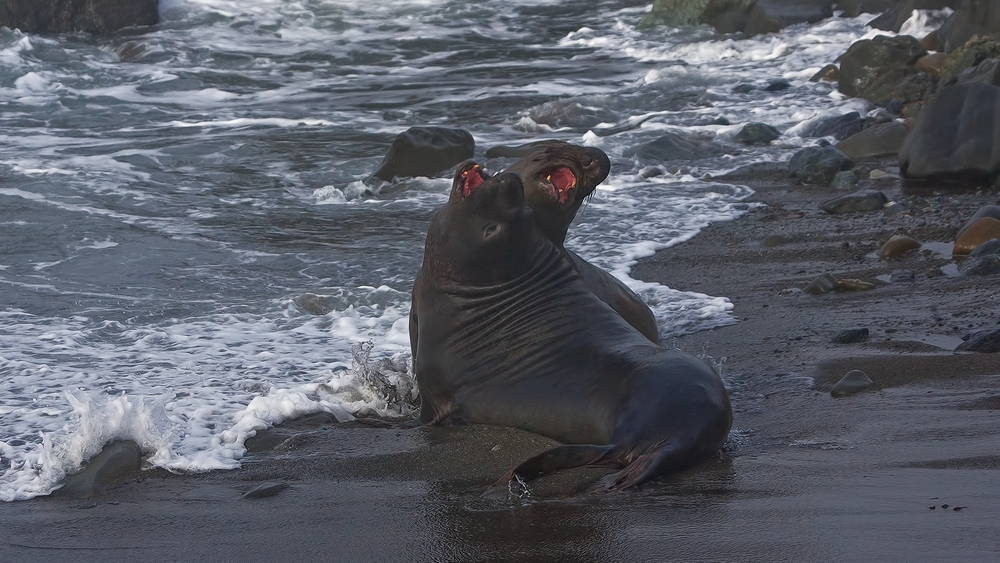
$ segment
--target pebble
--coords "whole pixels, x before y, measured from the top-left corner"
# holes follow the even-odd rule
[[[907,270],[899,270],[892,272],[890,277],[890,281],[894,283],[907,282],[911,282],[915,280],[915,275],[913,271]]]
[[[857,393],[871,386],[874,382],[861,370],[851,370],[835,385],[831,391],[832,397],[841,397]]]
[[[837,279],[834,283],[834,289],[842,291],[866,291],[875,289],[875,284],[856,279]]]
[[[837,281],[833,274],[825,273],[815,279],[808,285],[804,289],[805,292],[813,295],[817,295],[829,292],[833,290]]]
[[[847,344],[860,342],[866,340],[869,335],[869,329],[865,327],[859,327],[857,328],[847,329],[839,331],[833,338],[833,342]]]
[[[898,234],[892,236],[883,246],[880,251],[880,258],[887,259],[902,255],[913,250],[918,249],[922,246],[920,242],[906,235]]]

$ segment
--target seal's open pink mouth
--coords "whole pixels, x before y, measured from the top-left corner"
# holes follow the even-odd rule
[[[544,171],[539,174],[539,180],[543,187],[547,188],[551,196],[559,201],[559,203],[565,203],[570,195],[570,191],[577,187],[577,179],[574,173],[568,167],[558,167],[556,168]]]
[[[463,193],[465,197],[469,197],[474,190],[485,181],[484,175],[479,165],[475,165],[471,168],[462,173],[462,177],[464,181],[463,188]]]

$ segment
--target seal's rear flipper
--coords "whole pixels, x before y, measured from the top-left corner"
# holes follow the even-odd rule
[[[548,450],[525,461],[514,468],[491,487],[506,486],[513,480],[517,479],[521,482],[526,482],[556,471],[580,467],[620,467],[621,463],[610,455],[615,449],[616,445],[562,445]]]
[[[606,483],[607,489],[625,489],[635,487],[651,479],[679,469],[690,464],[690,452],[676,443],[668,443],[659,448],[640,455],[619,472],[611,476]]]

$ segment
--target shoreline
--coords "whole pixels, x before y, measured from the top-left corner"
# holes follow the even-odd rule
[[[962,329],[996,326],[992,278],[951,277],[941,270],[952,261],[922,250],[888,262],[873,256],[888,236],[901,230],[925,242],[945,242],[977,207],[998,201],[996,191],[940,195],[903,187],[890,160],[859,163],[865,179],[874,168],[891,174],[865,183],[908,205],[909,212],[886,217],[882,212],[831,216],[819,210],[818,203],[836,195],[834,189],[792,185],[782,163],[754,166],[713,180],[747,184],[756,192],[745,201],[763,203],[734,221],[710,225],[692,239],[637,262],[632,275],[680,289],[730,297],[736,324],[675,338],[673,344],[696,355],[703,352],[720,362],[733,400],[735,423],[727,451],[719,457],[635,491],[605,494],[592,487],[604,470],[573,470],[539,480],[530,499],[483,494],[489,484],[515,463],[554,444],[551,440],[503,427],[467,426],[410,429],[397,424],[335,423],[324,417],[292,421],[269,430],[261,452],[245,456],[242,469],[178,476],[154,469],[129,478],[102,496],[89,499],[44,498],[0,505],[0,526],[9,531],[0,544],[0,562],[38,554],[51,561],[88,559],[223,560],[304,557],[359,561],[493,560],[722,561],[844,561],[876,556],[892,560],[984,561],[1000,553],[1000,436],[994,431],[1000,404],[1000,354],[951,353]],[[811,295],[797,291],[822,272],[874,282],[875,290]],[[853,397],[832,398],[829,389],[849,369],[863,369],[876,384]],[[831,344],[837,329],[867,326],[870,338],[859,344]],[[243,498],[244,493],[267,482],[288,486],[265,498]],[[915,272],[913,282],[886,283],[877,278],[902,268]],[[783,236],[785,243],[765,248],[760,242],[770,236]]]

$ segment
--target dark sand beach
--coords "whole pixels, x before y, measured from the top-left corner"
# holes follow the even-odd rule
[[[46,498],[0,504],[0,561],[294,561],[993,561],[1000,560],[1000,354],[953,353],[965,331],[997,326],[996,278],[952,276],[953,260],[929,249],[886,261],[875,256],[885,239],[901,231],[925,243],[950,243],[965,219],[981,206],[998,202],[998,192],[902,185],[891,160],[860,165],[862,180],[904,206],[903,213],[826,215],[817,204],[838,194],[830,189],[792,184],[781,165],[762,165],[732,174],[724,180],[753,186],[752,209],[740,220],[711,226],[692,240],[640,261],[633,274],[680,289],[730,297],[736,324],[676,338],[671,345],[715,358],[730,389],[736,419],[728,448],[720,457],[635,491],[606,493],[598,486],[603,470],[575,470],[540,480],[527,498],[482,493],[511,465],[553,444],[545,438],[514,430],[480,426],[422,428],[360,423],[336,424],[319,415],[262,432],[240,470],[178,476],[154,469],[122,482],[102,496],[86,499]],[[823,272],[875,283],[874,290],[810,295],[799,290]],[[829,389],[850,369],[863,369],[875,384],[857,395],[833,398]],[[854,344],[831,343],[837,330],[868,327],[869,340]],[[267,498],[243,498],[244,493],[264,483],[287,483],[287,488]],[[895,270],[912,270],[912,282],[882,282]],[[783,244],[763,246],[762,239],[780,235]],[[872,168],[891,175],[870,181]]]

